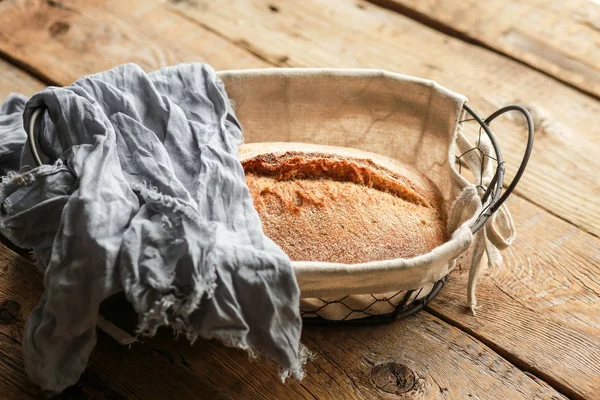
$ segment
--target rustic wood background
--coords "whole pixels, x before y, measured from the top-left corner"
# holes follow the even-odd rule
[[[48,85],[66,85],[86,74],[101,71],[125,62],[136,62],[148,71],[179,62],[208,62],[217,69],[277,67],[310,67],[377,68],[428,78],[465,95],[483,116],[508,103],[524,104],[533,112],[538,132],[529,168],[509,203],[518,229],[518,241],[506,251],[504,267],[487,271],[477,288],[481,307],[476,318],[465,310],[466,268],[456,269],[445,288],[423,313],[390,325],[344,328],[306,327],[302,341],[319,356],[302,382],[280,383],[270,362],[249,362],[245,353],[200,339],[193,347],[166,332],[128,347],[119,345],[100,332],[98,343],[80,383],[67,390],[63,398],[122,398],[391,399],[600,399],[600,1],[596,0],[337,0],[267,0],[0,0],[0,100],[13,91],[30,95]],[[43,291],[42,278],[25,254],[0,243],[0,398],[35,398],[41,395],[23,373],[21,342],[24,323]],[[495,125],[511,178],[524,147],[523,124],[517,119],[504,118]],[[130,328],[135,324],[123,302],[116,300],[104,306],[108,317]]]

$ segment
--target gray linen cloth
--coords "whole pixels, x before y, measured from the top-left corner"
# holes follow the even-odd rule
[[[287,255],[263,234],[236,152],[244,137],[224,87],[212,68],[204,64],[182,64],[147,74],[136,65],[127,64],[102,73],[84,77],[68,87],[49,87],[27,101],[23,96],[11,95],[0,109],[0,169],[5,176],[0,187],[0,231],[19,247],[32,248],[45,272],[43,297],[27,321],[24,336],[24,357],[27,374],[44,390],[56,393],[75,383],[85,368],[96,340],[95,325],[100,302],[115,293],[123,290],[139,315],[139,332],[152,336],[160,326],[170,326],[193,341],[196,337],[217,338],[227,344],[263,354],[279,363],[282,380],[291,375],[301,380],[306,351],[300,343],[299,289]],[[36,166],[26,136],[31,115],[38,106],[47,109],[36,128],[44,165]]]

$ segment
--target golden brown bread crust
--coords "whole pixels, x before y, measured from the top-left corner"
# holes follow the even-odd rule
[[[385,157],[352,149],[296,143],[259,143],[241,146],[239,156],[245,171],[247,183],[266,235],[279,245],[293,261],[321,261],[346,263],[350,264],[397,258],[409,258],[428,252],[446,241],[446,220],[444,203],[440,192],[432,182],[412,168]]]

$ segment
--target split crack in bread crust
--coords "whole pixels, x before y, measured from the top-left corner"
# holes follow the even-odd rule
[[[263,226],[264,233],[282,248],[293,261],[316,261],[352,264],[398,258],[408,258],[427,253],[447,240],[445,207],[443,197],[434,183],[412,167],[383,156],[354,149],[302,143],[253,143],[241,145],[238,154],[246,175],[246,181]]]

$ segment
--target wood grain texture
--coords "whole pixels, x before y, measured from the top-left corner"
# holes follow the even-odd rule
[[[134,62],[147,71],[182,62],[209,62],[215,69],[263,67],[264,63],[208,30],[200,29],[185,18],[170,13],[150,2],[140,0],[130,1],[99,1],[95,0],[83,2],[63,0],[10,0],[0,2],[0,52],[39,75],[58,85],[67,85],[84,75],[102,71],[123,63]]]
[[[23,365],[21,344],[9,336],[0,333],[0,371],[1,375],[0,382],[0,389],[2,398],[7,399],[33,399],[39,397],[40,391],[27,380]]]
[[[483,116],[509,103],[522,103],[533,112],[537,128],[535,149],[527,171],[517,189],[518,193],[553,213],[596,235],[600,235],[600,207],[589,200],[600,197],[600,175],[595,172],[600,169],[600,140],[600,103],[540,73],[492,52],[449,37],[398,14],[361,1],[341,1],[334,3],[322,0],[310,0],[299,3],[280,0],[231,1],[226,4],[213,0],[200,0],[193,2],[173,2],[169,0],[159,0],[169,11],[173,9],[246,48],[275,65],[303,67],[376,68],[432,79],[453,90],[468,96],[471,104]],[[493,123],[493,127],[500,141],[507,167],[507,182],[514,175],[524,149],[525,128],[519,118],[506,117]]]
[[[100,331],[97,344],[90,358],[89,365],[77,384],[65,391],[63,398],[120,399],[161,399],[170,398],[179,399],[198,398],[213,399],[228,398],[204,377],[197,374],[184,366],[140,343],[135,344],[130,347],[120,345]],[[24,371],[21,346],[24,326],[26,319],[38,302],[43,291],[42,274],[28,261],[0,244],[0,398],[11,399],[38,398],[41,393],[28,379]]]
[[[488,0],[483,2],[474,0],[460,1],[426,0],[370,0],[374,3],[409,16],[438,29],[449,31],[461,37],[475,41],[532,66],[597,97],[600,95],[600,2],[589,0],[554,1],[548,0]]]
[[[465,288],[468,276],[468,268],[464,267],[453,272],[446,286],[430,304],[428,310],[479,338],[519,367],[543,379],[573,398],[588,399],[596,398],[600,392],[600,293],[600,285],[596,277],[600,275],[600,240],[584,233],[567,223],[545,213],[521,199],[516,198],[509,202],[517,223],[518,239],[515,244],[504,252],[504,265],[500,268],[487,271],[478,286],[478,302],[481,307],[475,317],[465,311]],[[468,265],[467,259],[463,258],[459,265]]]
[[[199,340],[191,347],[185,340],[173,340],[168,330],[162,330],[157,337],[144,340],[145,344],[160,352],[167,354],[178,362],[207,377],[226,394],[239,398],[270,399],[304,398],[309,399],[457,399],[468,398],[491,399],[528,399],[537,398],[560,399],[565,398],[544,383],[533,379],[461,331],[426,313],[393,324],[357,327],[334,327],[304,326],[302,340],[316,355],[316,359],[307,365],[307,374],[303,381],[283,384],[276,377],[273,364],[266,361],[249,362],[248,357],[244,352],[226,348],[213,341]],[[125,311],[123,298],[113,298],[107,307],[120,308],[120,312],[112,314],[114,323],[133,332],[133,310]],[[210,378],[212,371],[222,371],[215,379]],[[389,363],[398,368],[390,370],[382,367]]]
[[[5,97],[12,93],[19,93],[30,96],[46,87],[42,82],[38,81],[30,76],[30,75],[4,60],[0,59],[0,104],[4,99]]]

